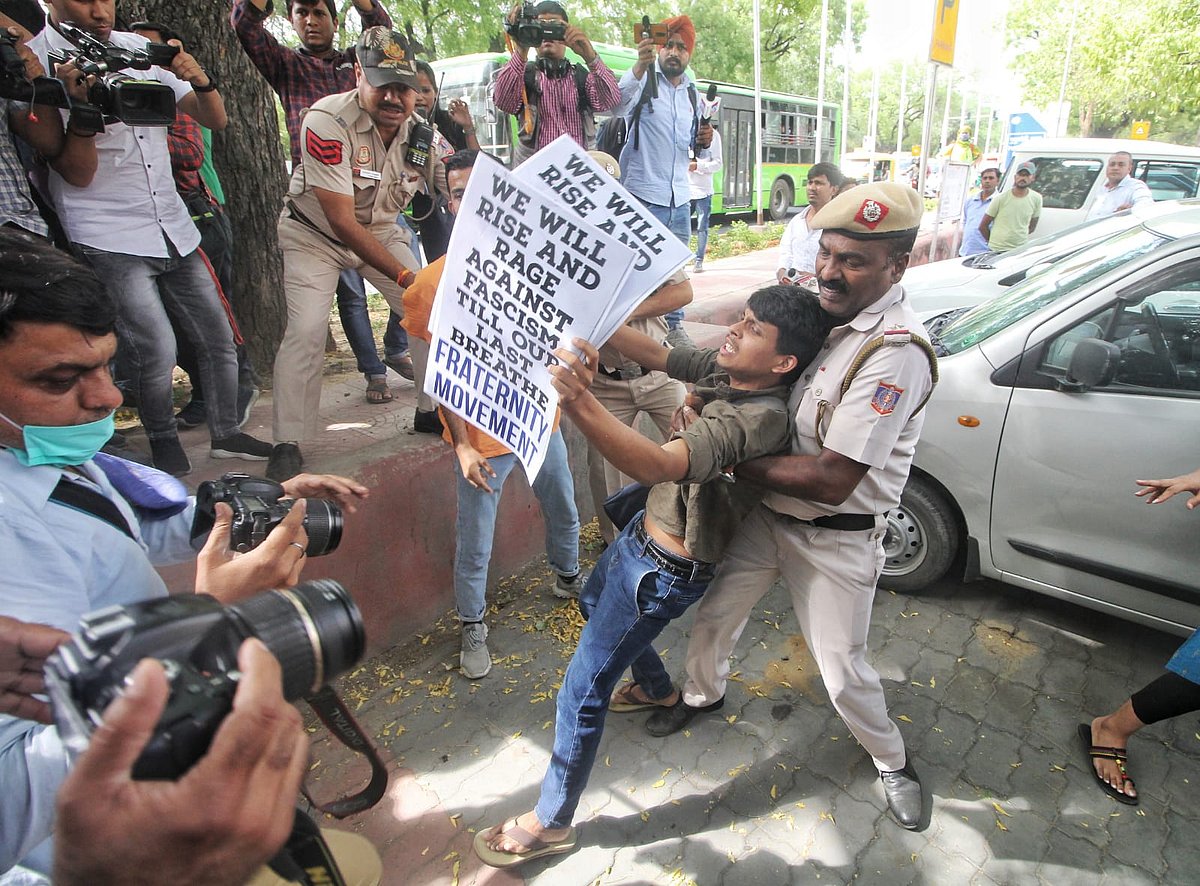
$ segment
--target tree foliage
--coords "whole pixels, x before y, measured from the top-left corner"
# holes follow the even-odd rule
[[[1152,138],[1196,143],[1200,98],[1200,0],[1110,0],[1105,5],[1079,4],[1075,18],[1071,61],[1065,96],[1073,105],[1074,117],[1071,135],[1126,136],[1133,120],[1150,119]],[[1029,103],[1047,105],[1057,101],[1072,24],[1071,6],[1058,0],[1016,0],[1008,17],[1010,45],[1018,48],[1015,65]]]

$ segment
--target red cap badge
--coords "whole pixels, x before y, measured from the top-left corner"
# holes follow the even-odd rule
[[[885,219],[889,211],[888,207],[875,200],[864,200],[859,210],[855,216],[855,221],[872,231]]]

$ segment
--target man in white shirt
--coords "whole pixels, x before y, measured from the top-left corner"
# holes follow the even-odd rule
[[[1153,203],[1154,199],[1146,183],[1138,179],[1132,177],[1133,159],[1129,152],[1119,151],[1109,156],[1106,166],[1106,183],[1087,213],[1087,220],[1107,217],[1124,210]]]
[[[196,349],[203,386],[210,396],[208,419],[212,457],[267,460],[271,446],[240,432],[237,411],[237,363],[232,331],[209,269],[198,250],[200,236],[174,186],[165,126],[131,126],[116,121],[95,137],[98,163],[89,184],[77,187],[55,169],[49,175],[50,193],[68,237],[117,299],[119,308],[120,365],[131,382],[155,466],[178,477],[192,469],[177,436],[172,399],[172,372],[176,359],[176,345],[167,311],[175,315]],[[58,30],[60,23],[71,23],[98,40],[132,51],[144,47],[149,41],[132,33],[113,30],[116,0],[50,0],[50,25],[28,43],[45,66],[51,49],[76,53],[75,45]],[[135,80],[156,81],[173,90],[178,108],[212,130],[223,130],[228,119],[215,81],[182,46],[169,69],[125,70],[121,74]]]
[[[703,272],[703,262],[706,251],[712,200],[714,193],[713,179],[715,173],[722,168],[723,160],[721,138],[714,119],[712,141],[707,148],[697,148],[688,173],[692,211],[697,216],[697,246],[695,254],[694,271],[698,273]]]

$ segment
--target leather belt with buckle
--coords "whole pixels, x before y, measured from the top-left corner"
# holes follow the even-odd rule
[[[634,534],[636,540],[642,547],[644,552],[660,569],[689,582],[704,581],[711,579],[715,571],[715,564],[684,557],[664,549],[645,533],[644,519],[639,519],[635,525]]]
[[[822,516],[811,519],[801,519],[784,514],[780,514],[795,523],[822,528],[844,531],[864,531],[874,529],[876,519],[875,515],[855,514],[841,514]]]
[[[639,378],[646,374],[646,370],[642,367],[638,366],[631,370],[622,370],[621,368],[611,369],[601,364],[598,368],[600,374],[613,380],[622,381],[627,381]]]

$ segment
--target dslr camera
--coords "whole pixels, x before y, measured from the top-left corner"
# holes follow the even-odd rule
[[[252,550],[262,543],[270,532],[286,517],[295,501],[287,497],[281,485],[268,479],[253,477],[243,473],[231,472],[223,475],[220,479],[201,483],[196,493],[196,507],[191,530],[191,540],[194,547],[202,547],[215,521],[215,505],[219,502],[229,503],[233,512],[230,549],[243,553]],[[306,555],[316,557],[332,553],[340,544],[344,522],[342,510],[334,503],[319,499],[309,499],[307,512],[303,524],[308,537]]]
[[[505,31],[518,43],[524,46],[538,46],[544,41],[561,41],[565,39],[566,23],[559,21],[544,21],[539,19],[536,12],[536,6],[532,3],[524,3],[516,21],[511,23],[505,19]]]
[[[73,63],[83,73],[96,76],[95,84],[89,89],[88,103],[99,108],[105,122],[119,121],[131,126],[167,126],[174,122],[176,116],[174,91],[168,86],[154,81],[136,80],[121,72],[128,69],[145,70],[155,66],[169,67],[180,50],[175,46],[151,43],[142,48],[134,50],[105,43],[69,24],[63,23],[57,29],[76,46],[76,51],[52,51],[48,57],[53,64]]]
[[[359,661],[366,646],[361,613],[345,589],[337,582],[325,579],[305,582],[293,588],[267,591],[228,608],[206,595],[170,596],[96,611],[82,618],[79,631],[47,660],[45,671],[47,688],[60,736],[73,758],[85,750],[93,732],[102,722],[104,710],[121,692],[128,675],[143,657],[161,660],[169,682],[168,702],[153,735],[133,767],[133,777],[145,779],[178,779],[206,753],[222,720],[229,713],[240,676],[236,657],[242,641],[252,636],[260,638],[281,663],[284,697],[291,702],[313,694]]]

